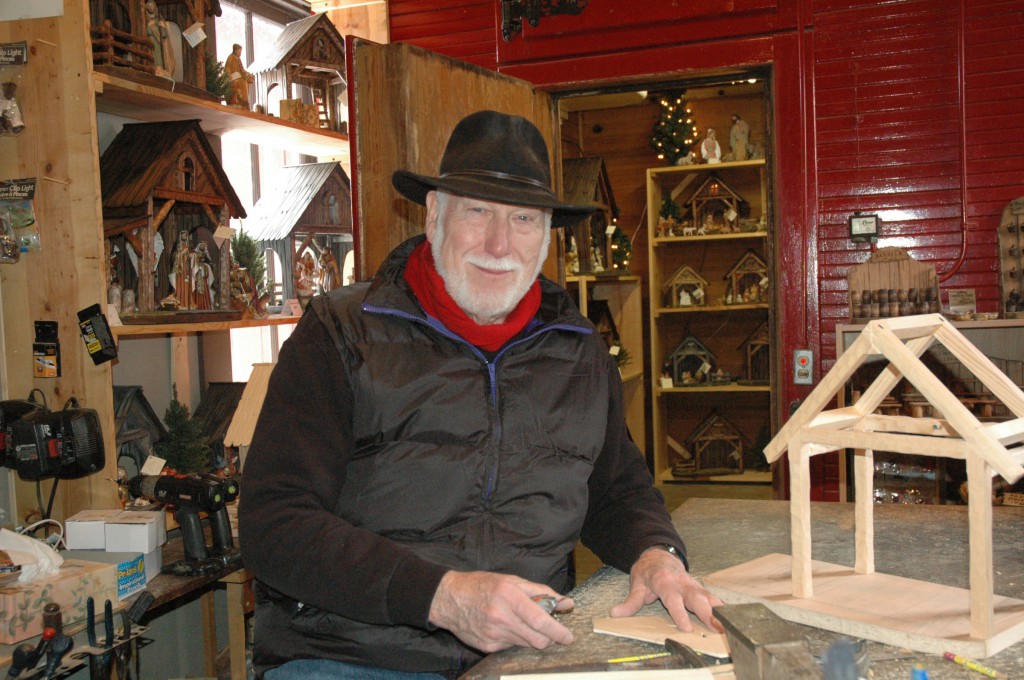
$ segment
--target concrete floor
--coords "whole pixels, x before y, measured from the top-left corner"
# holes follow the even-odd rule
[[[736,484],[714,483],[666,483],[659,486],[665,497],[666,506],[671,512],[689,498],[729,498],[763,500],[771,500],[772,489],[770,484]],[[577,583],[582,582],[602,566],[602,562],[584,546],[578,545],[575,551],[577,574]]]

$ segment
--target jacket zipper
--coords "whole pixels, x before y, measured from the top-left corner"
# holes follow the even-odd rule
[[[557,330],[563,330],[588,335],[592,332],[588,328],[565,323],[556,323],[538,327],[525,336],[503,347],[495,356],[493,360],[489,360],[478,348],[452,332],[440,323],[431,318],[426,319],[400,310],[363,304],[361,309],[365,312],[393,316],[429,327],[449,339],[467,347],[486,365],[490,384],[490,398],[492,410],[494,414],[494,438],[500,444],[502,436],[502,422],[499,415],[496,371],[498,362],[505,353],[513,348],[546,332]],[[481,500],[485,508],[489,508],[498,470],[498,462],[496,459],[489,462],[486,474],[486,482]]]

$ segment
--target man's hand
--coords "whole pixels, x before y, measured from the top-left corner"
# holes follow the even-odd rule
[[[688,573],[679,558],[660,548],[650,548],[643,553],[633,566],[630,573],[630,593],[624,602],[612,608],[610,613],[612,617],[626,617],[635,615],[642,607],[660,599],[678,628],[687,632],[692,630],[688,612],[692,612],[711,630],[724,632],[723,627],[713,615],[712,608],[723,603],[720,599],[707,591]]]
[[[574,606],[572,600],[561,596],[550,588],[515,576],[484,572],[465,572],[449,571],[442,579],[432,601],[428,619],[431,624],[448,630],[465,643],[483,652],[492,652],[514,646],[526,646],[543,649],[554,643],[566,645],[573,643],[573,634],[531,598],[539,595],[556,597],[559,601],[556,611],[569,611]]]

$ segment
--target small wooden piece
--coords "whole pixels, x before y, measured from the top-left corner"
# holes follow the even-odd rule
[[[921,311],[920,304],[925,303],[925,311],[938,312],[938,281],[934,265],[914,261],[904,249],[891,247],[878,249],[865,263],[852,267],[847,276],[850,299],[849,312],[851,320],[861,321],[867,318],[879,318],[901,315],[899,295],[900,290],[906,294],[907,310]],[[891,313],[890,303],[896,303],[896,314]],[[854,298],[860,295],[860,306],[856,305]],[[927,307],[929,302],[934,302],[934,310]],[[864,293],[870,293],[869,299],[864,300]],[[890,300],[890,289],[896,296]]]
[[[694,627],[693,632],[683,632],[665,615],[651,615],[615,618],[609,617],[593,619],[594,632],[659,644],[664,644],[669,637],[700,653],[720,658],[730,657],[729,646],[725,635],[711,631],[692,615],[691,622]]]

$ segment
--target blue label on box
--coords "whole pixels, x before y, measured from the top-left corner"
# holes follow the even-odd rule
[[[118,563],[117,568],[117,579],[118,599],[121,600],[145,588],[146,582],[146,575],[144,555],[140,553],[135,558]]]

